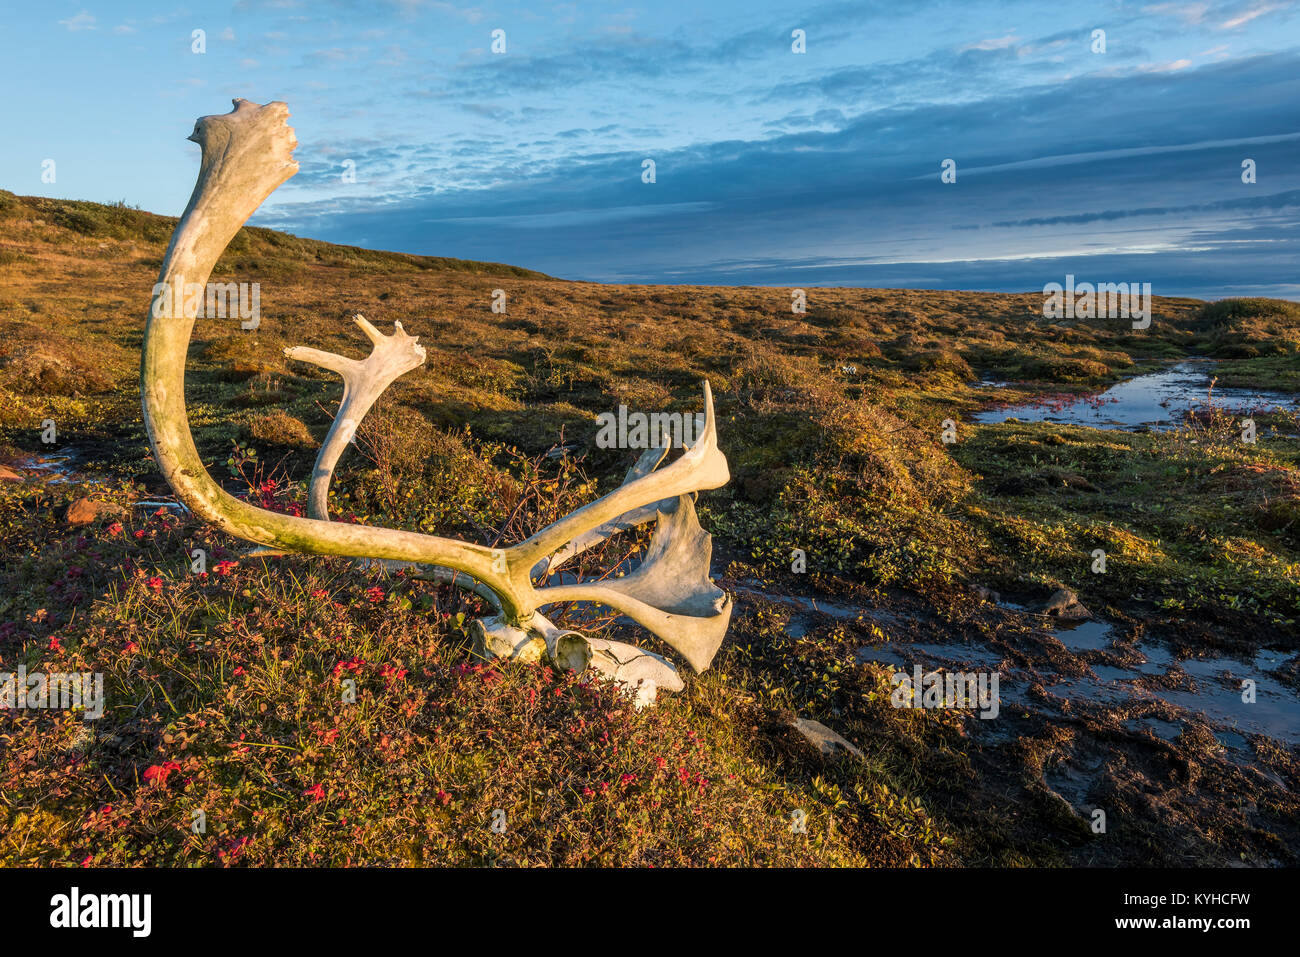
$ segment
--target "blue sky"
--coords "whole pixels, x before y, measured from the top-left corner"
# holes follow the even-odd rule
[[[0,186],[19,193],[132,203],[157,212],[179,214],[192,188],[198,148],[185,140],[197,115],[227,111],[232,96],[290,104],[302,171],[268,201],[253,222],[335,242],[522,265],[567,278],[602,281],[1032,290],[1072,272],[1082,280],[1151,282],[1156,295],[1300,295],[1300,0],[1172,2],[830,2],[481,3],[276,0],[184,5],[58,0],[10,6],[0,27],[0,67],[11,134],[0,147]],[[56,160],[57,182],[40,182],[44,159]],[[941,183],[941,163],[956,161],[957,182]],[[1257,183],[1242,183],[1242,160],[1256,162]],[[791,52],[795,29],[806,31],[806,54]],[[206,32],[206,53],[191,52],[195,29]],[[656,182],[641,182],[646,158],[656,162]],[[505,53],[490,50],[497,29],[505,31]],[[1092,51],[1097,29],[1105,30],[1105,53]],[[354,164],[356,182],[343,182],[345,160]]]

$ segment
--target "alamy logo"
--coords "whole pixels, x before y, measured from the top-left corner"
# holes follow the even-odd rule
[[[79,707],[84,709],[83,716],[86,721],[103,717],[103,673],[28,673],[24,665],[19,665],[16,673],[0,673],[0,709],[68,709]]]
[[[629,412],[625,405],[619,405],[617,413],[609,412],[600,413],[597,417],[599,428],[595,444],[601,449],[646,449],[654,447],[682,448],[694,444],[703,431],[706,419],[704,413],[655,413]]]
[[[920,665],[915,665],[912,676],[900,671],[892,675],[891,682],[895,687],[891,695],[891,703],[895,708],[954,709],[979,710],[981,719],[996,718],[1000,710],[999,693],[999,673],[951,672],[945,674],[936,670],[926,674]]]
[[[197,283],[185,283],[182,278],[175,283],[161,282],[154,284],[152,292],[153,302],[152,313],[155,318],[185,317],[190,318],[241,318],[241,329],[256,330],[260,324],[260,284],[255,282]]]
[[[1147,329],[1151,321],[1151,283],[1100,283],[1095,286],[1087,281],[1076,284],[1074,274],[1067,274],[1065,285],[1053,282],[1044,286],[1043,317],[1051,319],[1070,318],[1131,318],[1133,329]]]
[[[54,928],[131,928],[134,938],[148,937],[151,932],[151,894],[81,894],[78,887],[73,886],[68,894],[56,894],[51,899],[50,925]]]

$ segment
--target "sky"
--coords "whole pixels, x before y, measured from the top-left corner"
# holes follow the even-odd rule
[[[0,26],[0,70],[8,132],[0,141],[0,187],[23,194],[127,203],[174,216],[185,208],[197,169],[198,147],[186,140],[198,115],[229,111],[231,97],[289,103],[301,171],[266,202],[252,222],[305,236],[372,248],[511,263],[565,278],[608,282],[1038,290],[1051,281],[1151,282],[1154,295],[1300,297],[1300,0],[1172,2],[770,2],[766,0],[659,0],[647,4],[296,0],[177,4],[49,0],[39,4],[8,2]],[[41,181],[52,158],[56,181]],[[1256,181],[1242,182],[1247,159]]]

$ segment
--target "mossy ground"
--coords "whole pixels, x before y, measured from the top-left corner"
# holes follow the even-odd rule
[[[0,483],[0,666],[106,673],[109,712],[98,723],[55,712],[1,714],[0,859],[17,864],[931,864],[1295,862],[1296,800],[1231,767],[1197,731],[1170,745],[1119,732],[1112,715],[1012,708],[994,732],[968,714],[894,709],[886,670],[856,661],[857,648],[880,640],[988,641],[1015,657],[1045,640],[1023,618],[975,598],[976,585],[1030,593],[1066,584],[1118,623],[1197,649],[1295,648],[1300,592],[1300,442],[1275,436],[1248,447],[1224,421],[1147,435],[1035,424],[972,425],[968,416],[990,400],[975,378],[1013,381],[1007,399],[1086,391],[1183,355],[1215,355],[1223,383],[1293,389],[1300,381],[1300,320],[1291,304],[1158,299],[1149,331],[1120,322],[1042,320],[1040,295],[812,289],[806,314],[791,314],[787,289],[611,286],[563,282],[509,267],[353,250],[245,229],[213,278],[261,283],[261,328],[244,333],[235,320],[200,320],[186,377],[191,428],[215,475],[278,508],[295,508],[340,391],[331,375],[282,357],[289,344],[360,355],[365,344],[347,318],[359,311],[381,327],[397,318],[429,349],[426,364],[399,380],[370,417],[334,484],[335,517],[507,544],[614,486],[632,453],[595,448],[595,414],[617,408],[694,412],[709,378],[733,482],[699,498],[720,581],[737,595],[737,614],[713,669],[639,713],[609,691],[536,666],[471,667],[465,630],[476,600],[439,586],[314,558],[255,560],[204,526],[148,509],[78,530],[61,523],[61,507],[88,487]],[[127,505],[164,492],[141,429],[137,376],[143,313],[172,221],[135,210],[0,195],[0,453],[42,453],[41,424],[51,418],[99,497]],[[1044,782],[1069,761],[1098,764],[1118,827],[1100,836]],[[822,720],[864,749],[863,760],[825,765],[785,727],[794,714]],[[761,593],[853,603],[865,611],[856,621],[821,616],[794,638],[789,605]],[[1297,791],[1295,755],[1261,737],[1254,746],[1272,774]],[[588,556],[581,570],[595,575],[625,555],[614,547]],[[209,551],[207,578],[189,572],[192,548]],[[1110,556],[1105,576],[1088,571],[1096,547]],[[959,424],[955,446],[939,440],[947,418]],[[791,572],[792,550],[806,552],[807,573]],[[506,290],[507,313],[492,313],[493,290]],[[206,813],[206,833],[192,832],[193,811]],[[356,704],[343,703],[345,680],[356,681]]]

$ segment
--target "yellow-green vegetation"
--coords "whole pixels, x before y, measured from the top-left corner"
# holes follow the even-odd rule
[[[1234,441],[1234,423],[1211,417],[1168,433],[1130,433],[1026,423],[974,426],[969,416],[994,396],[973,379],[1008,380],[1007,400],[1091,390],[1174,357],[1218,356],[1225,382],[1286,388],[1300,383],[1300,309],[1286,302],[1155,299],[1151,329],[1135,332],[1126,321],[1042,319],[1040,294],[811,289],[807,313],[792,314],[786,289],[598,285],[562,281],[514,267],[366,251],[245,228],[212,279],[261,283],[261,327],[243,332],[237,319],[200,319],[186,377],[190,419],[201,453],[232,490],[279,509],[301,510],[312,459],[340,394],[333,376],[282,357],[290,344],[363,355],[350,315],[403,324],[429,350],[426,363],[397,382],[368,419],[333,483],[333,518],[510,544],[616,485],[633,453],[595,447],[596,415],[622,404],[645,411],[697,411],[700,379],[711,380],[733,482],[700,498],[701,521],[715,535],[715,575],[738,599],[730,635],[711,670],[639,713],[607,687],[537,666],[473,665],[466,633],[478,599],[446,587],[318,558],[251,559],[202,524],[148,507],[73,529],[61,519],[69,500],[85,495],[127,506],[165,493],[141,430],[137,376],[144,312],[173,220],[126,208],[0,195],[0,461],[39,452],[47,418],[93,484],[0,483],[0,670],[103,671],[109,709],[98,723],[56,712],[0,712],[0,862],[23,864],[364,864],[891,865],[1280,860],[1293,853],[1295,802],[1245,811],[1244,784],[1217,783],[1195,828],[1171,802],[1144,798],[1136,779],[1115,784],[1139,842],[1102,841],[1043,794],[1042,770],[1085,733],[1080,724],[1037,715],[1008,744],[983,741],[970,714],[892,708],[887,670],[855,659],[857,648],[887,640],[1017,640],[1025,626],[973,597],[977,584],[1036,595],[1065,584],[1116,620],[1192,644],[1293,646],[1300,613],[1300,441],[1285,421],[1256,446]],[[823,761],[788,725],[795,716],[819,719],[863,749],[862,760]],[[762,593],[850,603],[864,613],[791,628],[791,606]],[[646,544],[645,535],[586,554],[576,570],[599,576]],[[1140,752],[1189,773],[1218,760],[1189,735],[1176,755]],[[561,608],[559,620],[617,637],[626,625]],[[1093,548],[1109,553],[1106,575],[1088,573]],[[190,570],[194,548],[208,553],[206,576]],[[1287,755],[1271,755],[1275,774],[1296,773]],[[939,441],[947,418],[959,425],[956,445]],[[491,312],[494,289],[506,290],[507,313]],[[807,553],[807,573],[791,571],[793,549]]]
[[[1254,448],[1242,442],[1232,420],[1145,435],[1034,423],[981,429],[955,452],[956,459],[981,475],[982,502],[970,512],[972,524],[984,531],[997,572],[987,578],[1007,586],[1025,574],[1043,581],[1078,581],[1117,615],[1146,618],[1172,628],[1247,634],[1253,628],[1294,637],[1300,613],[1300,442],[1275,438]],[[1089,568],[1096,547],[1107,552],[1107,572],[1082,583],[1079,569]]]

